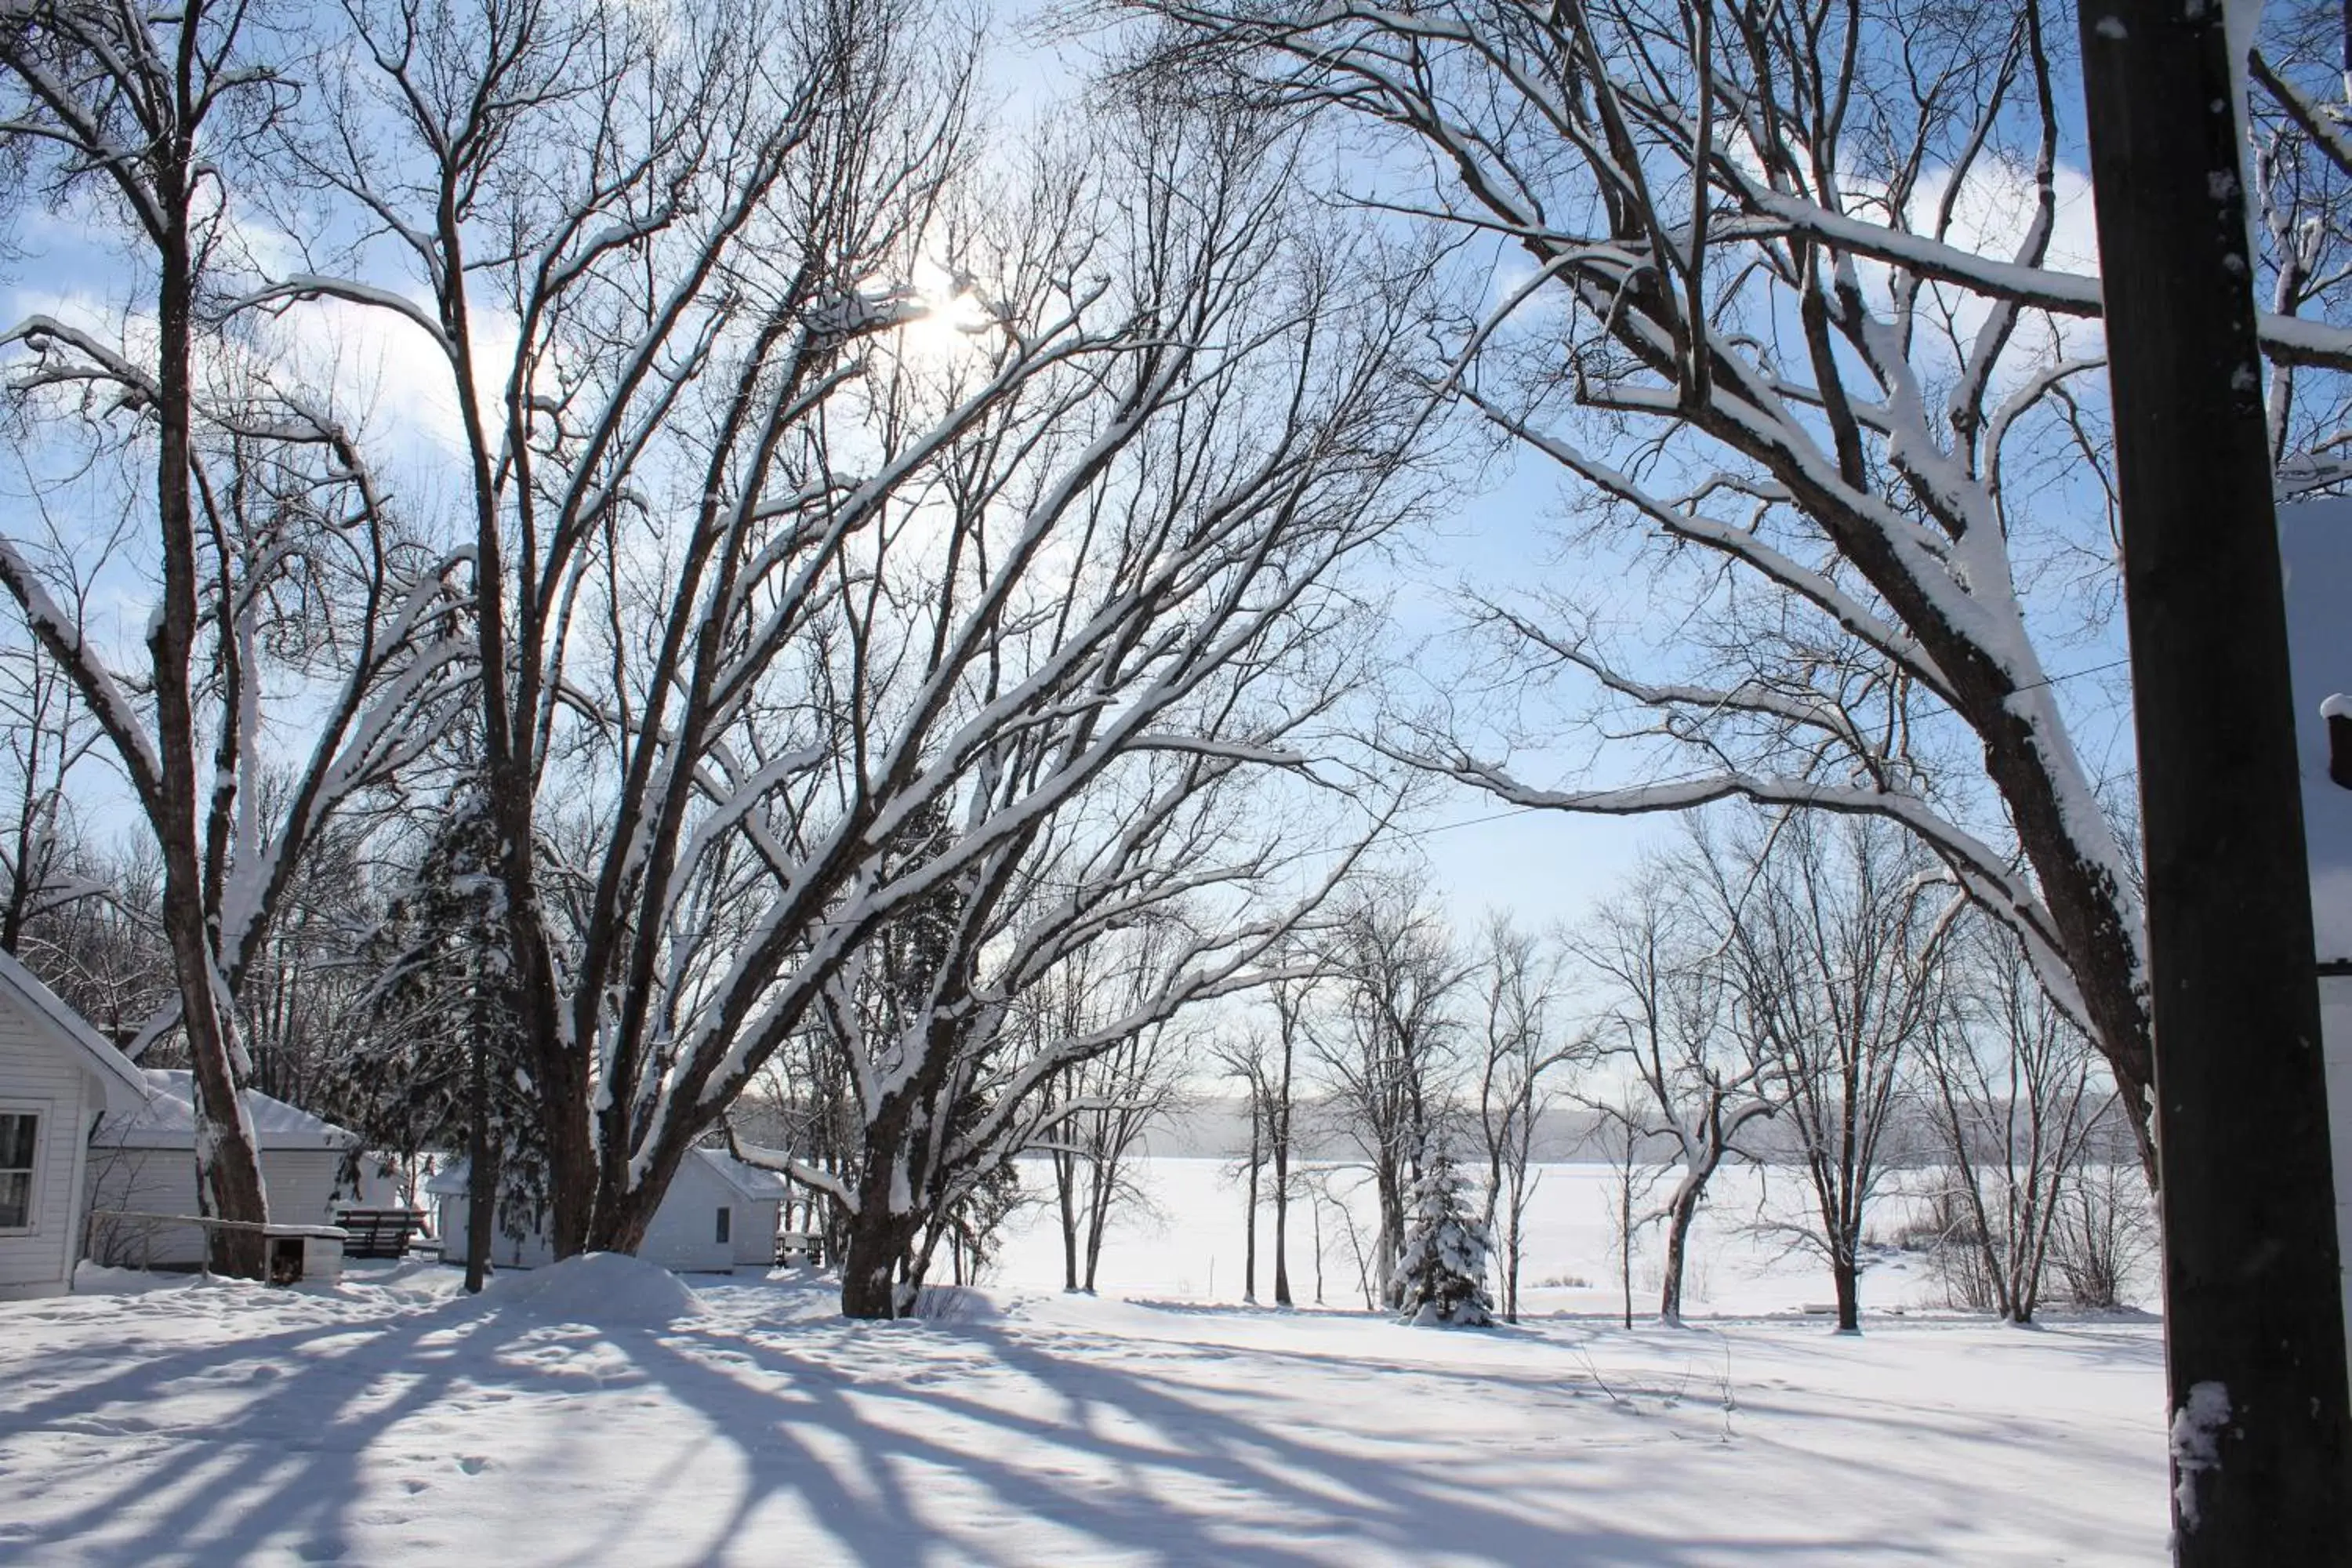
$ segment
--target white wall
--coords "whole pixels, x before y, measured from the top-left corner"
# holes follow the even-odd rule
[[[736,1239],[746,1226],[756,1226],[755,1207],[698,1157],[689,1154],[682,1163],[638,1249],[638,1257],[678,1271],[731,1271],[736,1266]],[[731,1211],[730,1241],[722,1243],[717,1240],[716,1215],[722,1206]],[[768,1205],[767,1222],[772,1236],[773,1206]]]
[[[89,1208],[184,1215],[199,1213],[194,1154],[188,1150],[98,1147],[90,1151]],[[272,1223],[331,1226],[336,1204],[335,1184],[343,1155],[335,1150],[262,1150],[258,1156]],[[194,1268],[204,1260],[203,1229],[194,1225],[93,1220],[89,1252],[96,1261],[120,1267]]]
[[[28,1019],[13,998],[0,994],[0,1108],[32,1110],[40,1117],[31,1228],[0,1233],[0,1300],[62,1293],[68,1287],[73,1262],[78,1259],[84,1154],[88,1133],[98,1105],[97,1088],[80,1061]]]
[[[528,1268],[542,1267],[552,1260],[552,1251],[543,1227],[530,1230],[519,1238],[510,1232],[515,1228],[502,1223],[494,1232],[489,1250],[492,1268]],[[435,1195],[436,1234],[440,1239],[442,1261],[460,1266],[466,1262],[468,1234],[467,1195]]]
[[[682,1272],[731,1272],[740,1268],[765,1268],[772,1265],[779,1205],[773,1200],[748,1200],[697,1157],[686,1158],[647,1230],[638,1257]],[[493,1267],[526,1268],[542,1267],[553,1258],[542,1228],[518,1242],[502,1228],[491,1244]],[[467,1199],[462,1195],[436,1196],[437,1226],[446,1263],[464,1264],[467,1246]],[[722,1205],[731,1211],[730,1241],[717,1241],[716,1215]]]
[[[737,1199],[734,1226],[734,1262],[738,1268],[766,1269],[774,1266],[776,1238],[780,1228],[779,1200],[751,1201]]]

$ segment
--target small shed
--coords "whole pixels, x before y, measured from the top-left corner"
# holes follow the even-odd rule
[[[782,1176],[739,1162],[720,1149],[696,1148],[684,1159],[655,1215],[636,1256],[679,1272],[732,1272],[741,1268],[765,1268],[772,1265],[786,1184]],[[436,1205],[436,1225],[446,1261],[460,1263],[467,1254],[469,1167],[463,1160],[454,1162],[428,1181],[424,1189]],[[528,1269],[553,1261],[542,1217],[503,1213],[490,1251],[494,1267]]]
[[[2309,862],[2337,1205],[2339,1248],[2352,1259],[2352,784],[2344,748],[2352,744],[2352,726],[2343,716],[2352,706],[2352,500],[2329,500],[2282,508],[2281,517],[2298,761]],[[2347,1322],[2352,1322],[2352,1275],[2347,1275]]]
[[[155,1221],[107,1219],[106,1212],[190,1216],[199,1214],[195,1156],[195,1090],[192,1072],[175,1069],[149,1069],[143,1076],[152,1096],[133,1113],[108,1113],[90,1135],[90,1208],[101,1212],[90,1225],[88,1255],[100,1263],[132,1268],[194,1268],[203,1263],[206,1241],[200,1226]],[[350,1156],[360,1145],[359,1135],[249,1087],[241,1095],[253,1127],[270,1219],[276,1225],[331,1226]]]
[[[137,1068],[12,956],[0,952],[0,1301],[63,1294],[80,1256],[89,1166],[85,1131],[99,1112],[132,1115],[143,1105],[149,1088]]]

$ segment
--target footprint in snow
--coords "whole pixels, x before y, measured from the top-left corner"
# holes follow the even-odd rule
[[[408,1478],[403,1479],[400,1484],[404,1491],[412,1497],[429,1489],[432,1484],[429,1480],[417,1478]]]
[[[457,1461],[458,1468],[468,1476],[478,1475],[488,1467],[490,1461],[487,1457],[476,1455],[460,1456]]]

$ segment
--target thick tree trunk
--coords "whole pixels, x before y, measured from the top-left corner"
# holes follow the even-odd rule
[[[905,1305],[899,1287],[901,1274],[909,1266],[921,1226],[921,1215],[895,1208],[893,1200],[905,1184],[906,1142],[913,1100],[905,1096],[886,1100],[867,1131],[856,1210],[849,1215],[841,1270],[842,1313],[854,1319],[887,1320],[901,1316]]]
[[[890,1181],[886,1173],[877,1178],[870,1174],[863,1185],[859,1209],[850,1219],[846,1246],[841,1266],[841,1307],[844,1317],[869,1320],[890,1320],[902,1316],[908,1304],[900,1289],[901,1276],[908,1271],[919,1228],[915,1216],[892,1213],[888,1204]]]
[[[197,617],[195,524],[191,487],[193,259],[186,223],[187,191],[170,174],[158,186],[172,225],[159,244],[157,501],[163,595],[150,634],[160,775],[150,808],[164,867],[163,920],[173,959],[197,1098],[199,1179],[207,1213],[223,1219],[256,1225],[268,1222],[266,1193],[255,1150],[245,1135],[234,1057],[234,1018],[225,1016],[196,817],[198,798],[191,669]],[[258,1230],[214,1229],[207,1251],[215,1272],[257,1279],[266,1273],[267,1239]],[[184,132],[173,147],[174,171],[193,167],[194,148]]]
[[[899,1270],[909,1250],[912,1228],[887,1215],[868,1217],[861,1214],[851,1225],[847,1248],[842,1265],[841,1307],[844,1317],[869,1320],[890,1320],[901,1315],[898,1282]]]
[[[1380,1232],[1374,1265],[1375,1282],[1381,1302],[1392,1310],[1401,1299],[1396,1267],[1402,1256],[1404,1237],[1401,1173],[1392,1166],[1385,1165],[1376,1175],[1380,1212]]]
[[[1859,1333],[1858,1268],[1852,1249],[1843,1247],[1832,1256],[1831,1263],[1833,1279],[1838,1331]]]

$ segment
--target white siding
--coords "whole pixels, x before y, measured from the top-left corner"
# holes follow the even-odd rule
[[[193,1152],[185,1150],[100,1148],[91,1151],[89,1208],[192,1216],[199,1212]],[[329,1225],[334,1222],[335,1184],[342,1156],[335,1151],[265,1149],[258,1153],[271,1221],[281,1224]],[[120,1267],[194,1268],[204,1260],[202,1229],[196,1226],[98,1219],[93,1222],[89,1253],[96,1261]]]
[[[40,1116],[32,1226],[28,1230],[0,1233],[0,1300],[60,1293],[68,1288],[73,1261],[78,1258],[83,1150],[97,1104],[96,1086],[80,1062],[28,1019],[14,998],[0,994],[0,1107],[32,1110]]]
[[[751,1204],[698,1157],[684,1160],[648,1228],[637,1256],[674,1270],[730,1272],[736,1268],[736,1236],[757,1224]],[[717,1240],[717,1213],[722,1207],[731,1210],[730,1240],[723,1243]]]
[[[552,1252],[543,1226],[532,1229],[520,1238],[509,1233],[517,1227],[502,1224],[491,1239],[490,1261],[493,1268],[529,1268],[542,1267],[552,1260]],[[466,1262],[468,1234],[467,1198],[465,1194],[439,1195],[432,1200],[436,1206],[436,1231],[440,1239],[442,1261],[462,1267]]]
[[[774,1199],[748,1199],[698,1157],[684,1160],[648,1229],[637,1256],[673,1270],[684,1272],[732,1272],[739,1268],[772,1267],[780,1206]],[[467,1199],[463,1194],[436,1195],[436,1231],[442,1239],[443,1261],[460,1266],[466,1261]],[[527,1268],[546,1266],[553,1258],[542,1226],[518,1243],[503,1227],[491,1245],[493,1267]],[[730,1241],[717,1240],[717,1213],[721,1206],[731,1210]]]
[[[735,1223],[735,1264],[740,1268],[769,1268],[774,1265],[776,1237],[779,1230],[779,1201],[772,1199],[756,1201],[739,1200]]]

